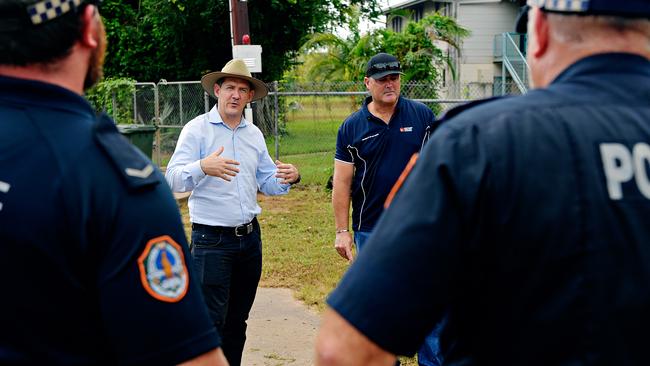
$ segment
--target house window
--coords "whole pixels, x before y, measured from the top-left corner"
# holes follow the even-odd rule
[[[413,19],[415,22],[419,22],[423,17],[423,7],[421,6],[419,6],[413,9]]]
[[[392,19],[392,27],[393,31],[398,33],[401,32],[402,32],[402,17],[397,16]]]
[[[434,5],[434,10],[444,16],[448,16],[448,12],[449,6],[450,4],[442,2],[435,2]]]

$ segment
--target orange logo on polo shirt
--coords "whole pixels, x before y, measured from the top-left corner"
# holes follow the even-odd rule
[[[178,302],[184,297],[188,289],[189,279],[187,268],[181,246],[170,237],[166,235],[149,240],[143,252],[138,259],[141,281],[146,291],[153,297],[161,301],[170,302]]]
[[[400,130],[400,132],[411,132],[413,131],[413,127],[401,127]]]

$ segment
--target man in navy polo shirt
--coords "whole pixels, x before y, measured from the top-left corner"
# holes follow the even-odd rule
[[[410,100],[400,95],[401,79],[401,67],[397,57],[384,53],[379,53],[371,58],[367,65],[364,82],[370,94],[365,100],[361,109],[347,118],[340,127],[338,132],[334,166],[332,202],[335,216],[336,232],[335,247],[339,255],[348,260],[353,260],[352,248],[353,240],[349,224],[349,208],[352,201],[352,225],[357,252],[361,251],[383,210],[384,204],[391,189],[415,153],[419,152],[428,137],[435,119],[434,113],[422,103]]]
[[[331,296],[317,343],[319,365],[391,365],[395,354],[413,354],[430,328],[444,317],[448,320],[441,333],[440,344],[445,363],[463,365],[650,365],[646,331],[650,326],[650,0],[530,0],[528,58],[534,89],[520,97],[484,101],[452,110],[429,141],[403,187],[380,220],[368,244]]]
[[[361,109],[347,118],[339,129],[336,148],[332,200],[335,217],[336,231],[335,248],[342,257],[351,261],[353,259],[352,248],[353,239],[348,227],[350,202],[352,202],[352,220],[357,254],[361,251],[381,214],[390,191],[409,162],[413,161],[430,134],[435,120],[435,114],[422,103],[410,100],[400,95],[401,79],[401,67],[397,58],[384,52],[371,57],[367,65],[364,82],[370,94],[365,100]],[[419,356],[420,364],[427,366],[437,366],[437,336],[435,330],[424,344]]]
[[[0,365],[173,365],[188,362],[193,365],[228,365],[221,350],[219,336],[211,323],[199,288],[189,264],[189,252],[177,205],[161,174],[148,159],[119,134],[113,122],[105,115],[97,118],[93,109],[81,95],[100,78],[106,39],[96,0],[0,0],[0,276],[3,280],[3,294],[0,303]]]

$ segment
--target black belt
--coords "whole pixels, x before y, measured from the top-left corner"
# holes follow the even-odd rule
[[[258,223],[255,217],[251,222],[233,227],[213,226],[195,223],[192,223],[192,229],[198,228],[211,230],[217,233],[233,235],[239,237],[251,234]]]

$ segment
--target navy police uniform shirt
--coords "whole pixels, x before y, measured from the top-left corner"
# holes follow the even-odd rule
[[[630,54],[603,54],[582,59],[564,71],[547,89],[534,90],[523,96],[494,101],[475,106],[442,123],[430,139],[401,191],[382,217],[368,244],[327,302],[360,331],[383,348],[397,354],[415,353],[427,333],[446,315],[447,323],[440,338],[445,364],[563,365],[592,364],[613,365],[650,363],[646,332],[650,327],[650,61]]]
[[[371,97],[366,98],[361,109],[348,117],[340,127],[338,132],[335,159],[341,162],[354,165],[355,172],[353,178],[351,192],[353,227],[355,231],[372,231],[383,210],[384,202],[394,184],[414,153],[418,153],[427,139],[435,119],[433,112],[423,104],[400,96],[395,111],[388,124],[371,114],[368,109]]]
[[[209,319],[200,291],[188,265],[189,253],[177,206],[160,172],[117,131],[112,121],[104,116],[97,121],[92,108],[82,97],[54,85],[0,76],[0,276],[2,280],[2,300],[0,304],[0,364],[174,364],[197,356],[219,346],[219,338]]]

